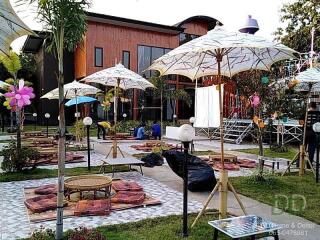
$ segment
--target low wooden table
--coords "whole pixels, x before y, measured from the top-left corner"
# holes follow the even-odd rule
[[[80,201],[82,198],[82,192],[87,191],[93,191],[94,193],[94,199],[96,199],[96,195],[97,191],[101,191],[105,193],[106,198],[110,197],[111,188],[112,182],[112,178],[105,176],[86,175],[88,176],[81,176],[71,177],[65,180],[64,186],[65,188],[65,194],[68,198],[69,201],[70,199],[70,195],[73,193],[79,192],[80,194]]]
[[[142,165],[145,163],[140,160],[132,157],[128,158],[107,158],[106,160],[102,160],[103,163],[102,164],[100,168],[100,173],[102,170],[103,174],[105,171],[105,167],[109,165],[111,166],[112,170],[112,176],[114,176],[115,170],[116,167],[119,166],[128,165],[130,171],[132,170],[131,167],[133,165],[139,166],[141,175],[143,175]]]
[[[214,235],[213,239],[216,240],[218,239],[218,233],[221,232],[227,235],[233,239],[239,239],[247,237],[251,237],[251,239],[256,239],[255,236],[260,234],[267,233],[271,233],[275,240],[279,240],[278,231],[281,227],[279,225],[255,215],[248,215],[246,216],[236,217],[219,220],[211,221],[207,223],[214,228]]]
[[[232,154],[224,154],[224,160],[227,161],[235,163],[237,162],[237,156]],[[210,154],[209,157],[209,159],[220,159],[221,161],[221,154]]]

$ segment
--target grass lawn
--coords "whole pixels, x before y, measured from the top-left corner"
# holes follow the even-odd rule
[[[254,199],[272,206],[276,206],[281,209],[292,214],[297,215],[310,220],[320,225],[320,185],[315,183],[315,179],[313,173],[308,173],[302,177],[292,173],[283,177],[278,176],[274,177],[267,177],[267,182],[258,182],[253,179],[253,177],[244,177],[230,178],[237,192]],[[287,202],[285,198],[289,198],[289,205],[287,208]],[[304,198],[306,202],[306,205],[304,209]],[[276,204],[278,201],[278,206]]]
[[[282,158],[293,159],[294,157],[297,153],[299,151],[298,148],[288,147],[288,152],[277,152],[273,151],[269,148],[264,148],[264,156],[269,157],[277,157]],[[259,153],[259,149],[257,148],[253,149],[246,149],[236,150],[239,152],[248,153],[258,155]]]
[[[108,240],[180,240],[187,239],[182,237],[182,216],[168,216],[166,217],[161,217],[150,219],[148,219],[133,223],[121,224],[106,226],[98,227],[97,230],[103,234]],[[201,217],[195,227],[191,229],[189,227],[189,235],[188,240],[201,240],[212,239],[214,230],[209,226],[208,221],[215,220],[217,216],[215,215],[207,215],[202,217]],[[189,226],[191,225],[196,216],[195,214],[189,214]],[[219,240],[225,240],[230,239],[223,234],[219,234]],[[53,238],[40,238],[43,239],[53,240]],[[245,240],[249,240],[251,238],[241,238]],[[67,240],[66,236],[63,240]]]
[[[26,170],[22,172],[16,173],[0,173],[0,182],[20,181],[36,179],[50,178],[54,178],[58,176],[58,171],[56,170],[44,169],[36,169],[32,170]],[[98,174],[99,172],[100,167],[98,166],[96,167],[91,167],[91,171],[87,171],[89,170],[85,167],[71,168],[66,168],[65,171],[65,176],[73,176],[91,174]],[[117,168],[117,170],[122,171],[126,171],[129,169],[128,168],[124,166],[122,167]],[[105,172],[106,173],[112,172],[111,171],[111,167],[107,166]]]
[[[93,124],[90,129],[90,136],[93,137],[97,136],[97,129],[95,125]],[[24,132],[30,132],[35,131],[35,129],[34,125],[24,125]],[[75,127],[73,126],[68,126],[66,127],[68,132],[74,135],[75,133]],[[36,131],[46,131],[46,126],[37,125]],[[49,133],[52,133],[52,129],[56,129],[59,127],[57,126],[49,126]],[[86,129],[85,131],[85,137],[86,135]]]

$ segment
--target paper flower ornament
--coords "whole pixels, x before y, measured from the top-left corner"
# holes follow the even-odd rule
[[[260,103],[260,97],[258,95],[254,94],[255,95],[251,96],[250,100],[251,102],[251,106],[254,107],[258,107]]]
[[[106,111],[110,110],[111,103],[108,101],[103,101],[101,104],[101,105],[104,109]]]
[[[19,85],[18,87],[10,86],[9,90],[11,91],[4,94],[6,98],[6,102],[3,104],[9,109],[13,109],[11,110],[15,111],[16,107],[22,108],[26,106],[31,104],[30,98],[31,99],[32,99],[36,96],[33,92],[33,88],[31,87],[24,86],[24,82],[23,80],[19,80]]]

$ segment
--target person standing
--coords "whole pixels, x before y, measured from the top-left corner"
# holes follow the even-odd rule
[[[316,134],[313,130],[313,124],[319,121],[320,119],[320,113],[317,109],[317,106],[315,102],[311,102],[309,105],[307,116],[305,140],[305,144],[307,148],[309,160],[311,160],[310,161],[312,165],[314,161],[314,157],[316,149]],[[304,125],[304,118],[300,118],[299,123]],[[307,167],[307,168],[311,168],[310,164],[308,162]]]

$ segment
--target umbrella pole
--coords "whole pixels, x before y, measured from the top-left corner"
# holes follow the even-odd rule
[[[117,158],[117,129],[116,131],[117,125],[117,116],[118,94],[120,82],[120,79],[117,79],[117,86],[115,87],[115,91],[114,108],[114,132],[113,147],[112,145],[113,150],[112,155],[113,153],[113,158]]]
[[[225,170],[224,165],[224,133],[223,112],[223,100],[221,78],[221,67],[220,65],[222,60],[222,56],[220,52],[219,52],[216,57],[218,68],[218,79],[219,85],[218,83],[219,93],[219,97],[220,119],[220,138],[221,158],[222,168],[219,172],[220,174],[219,183],[220,181],[219,192],[220,201],[219,204],[219,219],[223,219],[227,217],[227,209],[228,187],[228,172]]]
[[[192,222],[191,228],[194,227],[197,222],[204,213],[206,209],[217,190],[219,190],[219,219],[227,218],[227,208],[228,190],[230,189],[234,195],[244,214],[247,215],[247,213],[244,206],[231,183],[228,180],[228,171],[224,167],[224,133],[223,128],[224,130],[223,117],[223,98],[221,86],[221,70],[220,65],[222,60],[222,56],[219,51],[216,56],[218,68],[218,77],[219,85],[218,83],[219,91],[219,97],[220,119],[220,136],[221,158],[222,168],[219,172],[220,176],[219,175],[219,180],[210,194],[205,203],[203,208],[197,216],[193,223]]]

